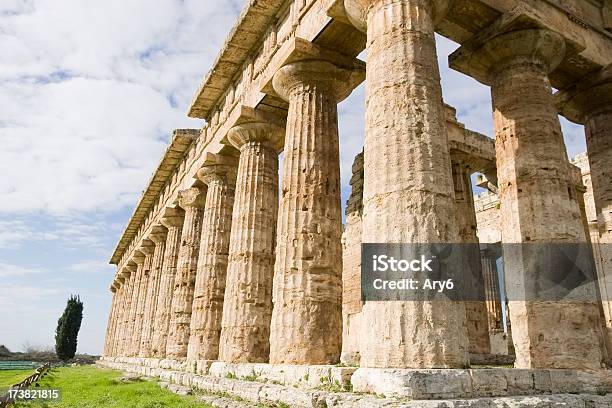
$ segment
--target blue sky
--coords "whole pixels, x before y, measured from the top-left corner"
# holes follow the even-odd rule
[[[186,118],[187,107],[201,80],[208,70],[242,7],[243,0],[109,0],[102,2],[75,0],[1,0],[0,7],[0,112],[0,288],[0,342],[17,351],[27,345],[52,346],[55,324],[70,294],[79,294],[85,303],[84,319],[79,341],[79,352],[101,353],[110,299],[109,285],[115,269],[107,261],[174,128],[202,126],[202,122]],[[493,134],[489,89],[447,67],[446,57],[458,45],[439,37],[438,46],[445,101],[457,107],[459,119],[472,129],[489,135]],[[363,144],[363,85],[339,106],[343,192],[343,205],[349,192],[350,165]],[[563,122],[570,156],[585,150],[582,127]]]

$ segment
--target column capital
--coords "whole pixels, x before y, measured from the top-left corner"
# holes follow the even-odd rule
[[[156,245],[160,244],[165,243],[167,236],[168,231],[167,228],[160,224],[161,225],[154,225],[152,228],[151,232],[148,237],[151,241],[153,241]]]
[[[185,217],[185,212],[182,208],[178,207],[167,207],[163,209],[162,214],[160,221],[161,224],[168,229],[175,227],[182,227]]]
[[[603,112],[612,111],[612,63],[606,67],[595,73],[586,77],[579,82],[567,88],[560,91],[555,94],[555,101],[560,113],[569,120],[576,123],[585,124],[589,117]]]
[[[147,238],[148,239],[143,239],[138,249],[138,250],[146,256],[148,255],[152,255],[153,254],[155,245],[153,241]]]
[[[487,85],[491,85],[497,73],[510,66],[517,65],[531,65],[540,67],[547,75],[551,72],[561,63],[568,52],[568,41],[560,34],[550,30],[537,28],[512,31],[506,32],[506,28],[500,32],[487,33],[487,35],[477,35],[465,43],[449,56],[449,67],[470,76]],[[573,52],[573,48],[569,51]]]
[[[220,154],[216,154],[208,153],[205,159],[203,167],[197,172],[197,178],[207,185],[216,181],[231,185],[235,185],[236,181],[238,163],[238,159],[236,157]]]
[[[227,137],[230,143],[239,150],[248,143],[253,142],[258,142],[264,145],[269,146],[276,151],[280,151],[283,146],[285,131],[285,129],[272,123],[262,122],[249,122],[234,126],[229,131]]]
[[[363,32],[367,32],[367,24],[369,11],[378,4],[382,5],[383,1],[381,0],[344,0],[344,5],[348,19],[356,28]],[[421,7],[428,7],[431,11],[432,21],[435,23],[441,20],[446,14],[452,1],[453,0],[404,0],[405,2],[414,4]]]
[[[142,265],[144,263],[145,257],[145,253],[140,250],[141,249],[137,249],[135,250],[134,250],[131,256],[131,261],[138,266]]]
[[[178,194],[178,198],[179,206],[184,209],[191,207],[204,208],[206,194],[204,189],[199,187],[192,187],[187,189],[179,191]]]
[[[281,67],[275,74],[272,81],[273,88],[284,100],[288,101],[293,93],[306,86],[320,89],[339,102],[347,98],[357,84],[362,81],[361,70],[352,70],[341,68],[325,60],[310,59],[295,62],[291,62]]]

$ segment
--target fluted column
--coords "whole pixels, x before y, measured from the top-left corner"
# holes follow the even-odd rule
[[[106,332],[104,346],[102,356],[106,357],[110,356],[110,348],[111,348],[115,318],[117,310],[117,304],[118,298],[117,289],[113,286],[111,286],[111,291],[112,295],[111,304],[107,321]]]
[[[454,196],[451,167],[434,34],[434,21],[444,16],[448,0],[345,0],[344,4],[350,19],[359,28],[367,32],[366,124],[364,147],[364,188],[363,243],[405,243],[418,244],[459,242],[458,230],[454,216],[457,211]],[[468,363],[468,345],[465,310],[463,303],[424,299],[416,301],[365,302],[362,313],[361,367],[440,368],[465,367]],[[424,280],[425,276],[417,275],[417,280]]]
[[[503,331],[503,320],[501,298],[499,283],[499,276],[497,266],[497,260],[500,256],[490,249],[483,249],[481,252],[481,260],[483,273],[483,277],[485,289],[485,296],[487,307],[489,330],[498,332]]]
[[[117,338],[116,344],[117,356],[126,356],[126,345],[129,327],[131,304],[131,299],[133,291],[133,282],[135,279],[137,269],[137,265],[133,260],[124,267],[126,274],[124,288],[125,292],[123,296],[122,308],[120,313],[119,320],[120,329]]]
[[[598,307],[595,301],[551,301],[533,296],[550,288],[541,288],[542,282],[548,282],[551,260],[543,246],[566,243],[586,243],[586,237],[574,191],[567,155],[557,111],[554,105],[548,73],[555,69],[565,56],[566,46],[562,36],[550,31],[533,29],[512,31],[493,36],[470,53],[469,66],[479,68],[485,72],[484,80],[491,84],[493,107],[501,218],[502,240],[504,244],[504,268],[516,358],[516,368],[600,368],[602,357],[600,346],[601,332]],[[594,289],[585,285],[580,289],[595,300]],[[577,265],[582,261],[576,257]]]
[[[155,329],[154,324],[155,309],[157,305],[160,281],[164,259],[165,246],[167,235],[167,229],[160,225],[155,225],[148,237],[155,244],[151,267],[151,271],[149,277],[146,295],[146,300],[142,330],[142,334],[139,355],[141,357],[151,357],[152,353],[152,334]]]
[[[188,354],[188,360],[216,360],[218,356],[226,279],[233,204],[234,200],[237,162],[235,158],[219,155],[211,156],[211,162],[206,164],[198,173],[200,180],[206,184],[208,188],[202,226],[202,233],[194,296]]]
[[[203,211],[205,200],[206,189],[202,187],[193,187],[179,192],[179,206],[185,210],[185,216],[181,238],[181,246],[179,250],[170,318],[166,350],[166,357],[174,359],[185,359],[187,355],[187,350],[190,334],[190,325],[200,242]]]
[[[122,325],[123,323],[122,314],[125,308],[125,300],[126,286],[129,274],[124,268],[120,280],[120,285],[117,291],[117,299],[114,319],[114,323],[112,341],[110,345],[109,351],[109,355],[115,357],[119,355],[119,346],[121,338]]]
[[[166,356],[166,347],[173,295],[179,250],[181,246],[181,234],[186,212],[179,208],[165,208],[161,222],[168,230],[165,246],[165,251],[164,255],[156,308],[154,321],[155,321],[152,339],[152,355],[158,358],[162,358]]]
[[[270,340],[270,363],[307,364],[332,364],[339,361],[342,323],[341,308],[341,269],[342,265],[341,242],[342,229],[340,203],[339,154],[337,103],[348,95],[350,72],[325,61],[311,60],[284,65],[275,75],[273,80],[274,90],[289,103],[285,142],[282,187],[278,220],[275,271],[273,285],[273,309]]]
[[[566,90],[559,92],[556,96],[560,106],[561,112],[571,120],[585,125],[586,140],[592,187],[599,232],[599,240],[594,240],[595,252],[597,257],[599,286],[602,299],[609,356],[612,355],[612,64],[593,74]]]
[[[267,362],[269,358],[270,340],[270,323],[272,312],[272,284],[274,269],[276,226],[278,210],[278,153],[284,134],[283,129],[267,123],[255,122],[236,126],[229,131],[228,138],[233,146],[240,150],[240,156],[238,170],[229,249],[229,255],[220,342],[219,360],[230,362]]]
[[[129,305],[129,310],[126,314],[127,318],[123,342],[123,356],[132,356],[133,354],[132,342],[133,342],[136,317],[137,313],[139,296],[141,296],[140,289],[144,267],[145,255],[139,250],[135,250],[132,256],[132,260],[136,265],[136,270],[132,273],[130,298]]]
[[[476,233],[477,229],[476,214],[474,205],[471,178],[472,170],[468,161],[453,158],[452,167],[457,211],[455,217],[459,234],[459,242],[465,244],[466,266],[464,278],[469,280],[469,290],[471,297],[465,304],[467,329],[470,353],[479,354],[488,354],[491,350],[488,323],[487,309],[485,301],[485,292],[480,255],[479,241]]]
[[[130,356],[139,356],[140,351],[141,339],[143,335],[143,331],[145,310],[145,306],[147,302],[147,294],[151,272],[155,244],[150,239],[144,239],[139,248],[140,252],[144,254],[144,258],[142,270],[138,284],[138,296],[136,299],[135,313],[132,336],[131,343],[131,351]]]

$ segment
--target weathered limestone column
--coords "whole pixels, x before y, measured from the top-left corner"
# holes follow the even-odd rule
[[[448,0],[345,0],[344,4],[350,19],[360,29],[367,32],[366,127],[364,149],[364,178],[363,243],[410,243],[419,244],[460,242],[454,217],[457,210],[454,196],[449,149],[447,143],[446,123],[434,37],[434,21],[444,15]],[[360,367],[439,368],[464,367],[468,365],[468,344],[464,303],[439,300],[424,300],[420,301],[365,302],[362,313],[361,356]]]
[[[204,167],[198,172],[198,178],[208,187],[203,218],[202,231],[193,302],[190,330],[190,336],[187,357],[189,361],[204,360],[217,360],[219,351],[219,344],[228,259],[229,245],[235,189],[237,161],[235,157],[220,155],[210,155],[205,161]]]
[[[574,197],[568,160],[556,107],[553,101],[548,75],[565,57],[566,43],[561,35],[546,30],[530,29],[498,34],[464,51],[467,55],[464,70],[474,67],[478,68],[484,81],[491,84],[496,138],[496,150],[504,252],[504,266],[510,313],[517,368],[571,368],[592,369],[601,368],[602,354],[600,346],[601,334],[598,308],[595,302],[548,301],[524,297],[546,279],[545,270],[550,261],[545,251],[537,251],[537,245],[559,243],[585,243],[586,239],[578,205]],[[515,247],[509,254],[507,250],[510,243],[523,244],[522,248]]]
[[[242,124],[231,129],[228,135],[229,140],[240,152],[229,249],[229,256],[223,310],[219,355],[220,361],[235,362],[267,362],[269,357],[270,322],[272,313],[272,283],[274,271],[276,227],[278,208],[278,155],[284,134],[283,129],[268,123],[255,122]]]
[[[182,231],[181,246],[179,250],[170,318],[166,351],[166,357],[170,359],[186,359],[190,332],[190,325],[200,242],[203,211],[205,201],[206,189],[202,187],[193,187],[179,192],[179,206],[185,210],[185,218]]]
[[[161,222],[168,230],[165,246],[165,251],[164,255],[156,308],[155,313],[155,327],[152,338],[152,356],[158,358],[164,358],[166,355],[166,346],[168,335],[168,329],[170,321],[171,310],[179,250],[181,246],[181,235],[186,212],[180,208],[165,208]]]
[[[472,171],[468,162],[460,159],[453,159],[452,166],[457,212],[455,216],[459,233],[459,243],[467,244],[465,252],[467,256],[466,262],[465,279],[471,279],[470,287],[471,297],[477,297],[465,302],[467,330],[469,343],[469,352],[475,354],[489,354],[491,349],[488,325],[487,307],[485,301],[485,290],[480,255],[479,240],[477,236],[477,226],[471,179]]]
[[[167,235],[167,229],[161,225],[157,225],[152,228],[149,238],[155,244],[147,290],[141,341],[139,357],[152,357],[152,335],[155,328],[155,323],[154,319],[158,296],[160,281],[161,277],[165,251],[165,246]]]
[[[363,197],[363,178],[364,174],[363,165],[363,151],[355,157],[352,167],[352,176],[350,180],[351,194],[347,202],[345,213],[346,219],[342,240],[343,249],[342,254],[343,261],[342,276],[342,315],[343,321],[341,363],[348,365],[359,365],[360,361],[359,345],[361,330],[361,314],[363,303],[361,297],[361,251],[362,229]]]
[[[605,321],[608,353],[612,353],[612,64],[600,71],[588,77],[574,86],[558,93],[556,97],[561,113],[571,120],[585,125],[587,148],[595,208],[597,214],[599,234],[598,242],[592,242],[599,247],[595,252],[600,258],[599,285],[602,298]]]
[[[133,292],[133,284],[138,267],[133,258],[124,268],[127,274],[125,279],[125,291],[123,305],[120,316],[120,330],[117,341],[117,356],[126,356],[126,349],[130,318],[131,306],[131,300]]]
[[[141,277],[139,283],[138,296],[136,300],[135,314],[133,328],[131,344],[131,356],[138,357],[140,352],[141,339],[143,335],[144,318],[145,312],[145,307],[147,300],[147,294],[151,272],[155,244],[150,239],[143,239],[139,248],[140,252],[144,254],[145,258],[144,259]]]
[[[136,270],[132,273],[130,298],[129,305],[129,313],[127,313],[126,327],[124,335],[124,356],[132,356],[133,354],[132,342],[133,342],[135,323],[139,296],[141,296],[140,289],[144,268],[145,254],[138,249],[133,252],[132,260],[136,265]]]
[[[274,76],[273,85],[276,92],[289,103],[284,150],[283,178],[278,221],[275,269],[273,285],[273,309],[270,340],[270,364],[334,364],[340,360],[342,323],[341,308],[341,239],[342,229],[340,199],[339,150],[337,115],[337,103],[348,96],[351,89],[350,82],[351,72],[322,60],[308,60],[285,65]]]
[[[487,305],[489,331],[503,331],[503,320],[500,289],[499,284],[499,276],[497,268],[497,262],[498,254],[487,248],[488,249],[481,250],[481,259],[483,274],[483,278],[485,289],[485,297]]]
[[[125,308],[125,302],[126,286],[129,274],[124,268],[119,279],[120,286],[117,290],[117,302],[115,311],[112,341],[110,345],[109,356],[116,357],[120,354],[119,348],[123,323],[122,314]]]
[[[114,331],[114,327],[117,310],[117,304],[119,296],[113,282],[113,285],[110,289],[112,294],[112,297],[106,329],[105,341],[103,349],[103,356],[107,357],[111,355],[110,352]]]

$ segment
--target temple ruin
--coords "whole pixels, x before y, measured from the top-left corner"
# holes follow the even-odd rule
[[[176,129],[110,260],[118,269],[110,287],[112,298],[102,364],[215,391],[227,391],[252,401],[282,401],[271,392],[238,390],[229,383],[254,373],[266,387],[296,386],[307,391],[327,379],[359,393],[332,406],[379,406],[373,401],[350,405],[373,394],[408,400],[503,397],[550,394],[602,395],[612,391],[612,211],[612,0],[249,0],[191,105],[188,116],[205,120],[203,129]],[[486,301],[364,302],[361,295],[361,243],[445,243],[590,243],[597,272],[597,301],[571,302],[504,301],[504,290],[516,292],[538,280],[537,253],[505,254],[489,250],[476,251],[469,264],[482,278]],[[471,131],[457,120],[455,109],[443,102],[434,32],[461,44],[449,57],[450,67],[491,87],[494,138]],[[366,89],[365,140],[362,153],[355,158],[344,222],[341,211],[338,106],[363,81]],[[558,115],[585,126],[588,153],[569,161]],[[495,364],[495,355],[511,358],[515,368],[470,369],[475,364]],[[475,174],[484,192],[474,194],[472,179]],[[602,407],[612,403],[612,397],[601,397]],[[367,62],[356,58],[365,50]]]

